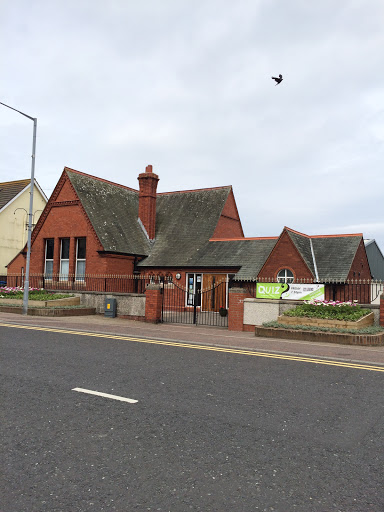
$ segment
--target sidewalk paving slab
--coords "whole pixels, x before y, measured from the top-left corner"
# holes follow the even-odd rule
[[[28,326],[53,328],[112,335],[117,335],[182,343],[187,343],[218,347],[239,349],[316,358],[320,358],[379,365],[384,365],[384,347],[376,347],[356,346],[327,343],[308,342],[299,340],[287,340],[256,337],[252,332],[238,332],[216,327],[164,323],[158,324],[152,324],[119,318],[110,318],[100,315],[69,317],[33,317],[12,313],[0,313],[0,323],[14,324]]]

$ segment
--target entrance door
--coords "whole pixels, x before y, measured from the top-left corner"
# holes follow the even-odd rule
[[[203,274],[203,289],[208,291],[202,293],[202,311],[211,311],[218,312],[222,308],[227,308],[227,297],[226,274]]]

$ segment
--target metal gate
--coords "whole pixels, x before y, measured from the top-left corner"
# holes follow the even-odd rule
[[[190,324],[207,325],[221,327],[228,327],[227,292],[227,282],[225,281],[212,286],[208,289],[204,289],[198,290],[194,293],[172,282],[168,283],[164,283],[163,289],[162,312],[162,322]]]

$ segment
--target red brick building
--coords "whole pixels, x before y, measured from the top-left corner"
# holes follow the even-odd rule
[[[63,172],[32,234],[30,273],[44,275],[45,279],[58,274],[63,282],[68,277],[79,283],[85,283],[85,276],[149,274],[169,278],[192,290],[203,289],[231,278],[239,283],[248,283],[263,280],[294,282],[300,281],[344,283],[352,279],[371,279],[371,274],[362,234],[344,235],[309,236],[285,227],[279,237],[245,238],[231,186],[166,193],[157,193],[158,177],[149,165],[138,177],[139,186],[137,190],[67,168]],[[22,273],[25,266],[25,249],[8,264],[8,276]],[[340,291],[335,283],[328,293],[329,297],[339,297]]]

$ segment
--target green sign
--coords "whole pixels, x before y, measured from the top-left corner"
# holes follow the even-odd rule
[[[320,300],[324,300],[324,294],[325,286],[322,284],[303,284],[289,283],[291,284],[283,283],[256,283],[256,298],[275,299],[302,300],[310,300],[315,299]]]
[[[283,293],[289,289],[289,285],[285,283],[256,283],[256,298],[276,299],[280,299]]]

